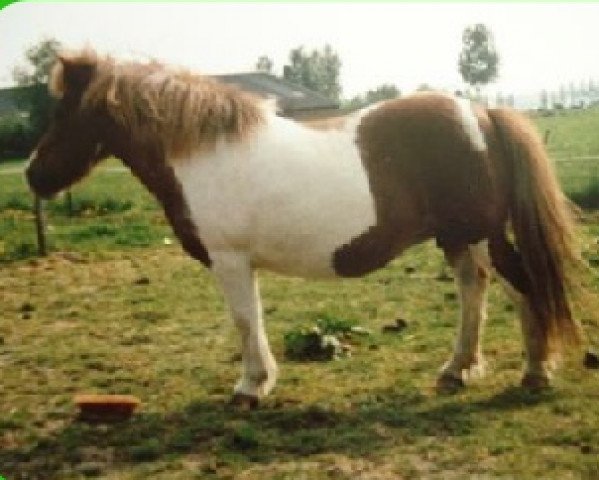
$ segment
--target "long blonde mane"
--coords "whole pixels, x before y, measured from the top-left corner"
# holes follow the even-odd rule
[[[120,125],[125,128],[133,140],[143,142],[151,141],[158,142],[167,158],[180,158],[197,151],[213,147],[218,140],[223,138],[228,141],[239,141],[246,137],[255,127],[263,122],[265,113],[264,101],[232,86],[223,84],[209,77],[195,74],[183,69],[176,69],[154,61],[146,63],[130,62],[118,62],[109,57],[100,58],[90,49],[69,57],[70,64],[95,65],[94,76],[82,95],[82,108],[95,109],[105,107],[111,117]],[[50,79],[50,86],[55,95],[61,95],[64,88],[63,68],[56,68]]]

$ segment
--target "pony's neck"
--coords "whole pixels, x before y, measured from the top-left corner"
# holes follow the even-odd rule
[[[117,155],[158,201],[161,205],[170,224],[185,250],[192,256],[208,267],[211,263],[208,253],[201,242],[196,227],[190,220],[191,216],[180,184],[176,177],[172,166],[167,162],[166,157],[158,148],[147,147],[143,148],[134,148],[130,146]]]
[[[142,183],[156,198],[163,206],[169,205],[171,203],[170,199],[177,190],[172,184],[176,182],[173,169],[168,163],[164,154],[157,145],[138,145],[132,142],[129,142],[119,148],[115,149],[115,156],[121,160]]]

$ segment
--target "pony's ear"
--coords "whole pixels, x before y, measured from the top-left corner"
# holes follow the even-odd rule
[[[61,98],[68,92],[79,93],[83,92],[92,79],[96,71],[98,59],[96,53],[91,50],[86,50],[81,52],[73,53],[64,52],[60,53],[50,75],[49,84],[50,92],[55,96]]]

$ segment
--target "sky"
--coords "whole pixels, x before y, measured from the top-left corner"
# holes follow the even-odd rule
[[[268,2],[243,3],[221,2],[199,3],[177,2],[165,3],[71,2],[16,3],[0,10],[0,86],[11,85],[13,67],[25,63],[24,51],[44,38],[55,38],[68,48],[78,48],[87,45],[118,58],[157,59],[208,74],[252,71],[259,56],[266,55],[273,59],[275,73],[280,74],[291,49],[302,45],[311,50],[329,43],[341,58],[342,96],[349,98],[385,83],[394,83],[406,94],[423,83],[449,90],[465,88],[457,69],[462,33],[466,25],[483,22],[492,30],[500,57],[499,78],[488,90],[520,94],[537,94],[542,89],[557,90],[561,84],[599,78],[599,3],[473,3],[347,2],[316,3]]]

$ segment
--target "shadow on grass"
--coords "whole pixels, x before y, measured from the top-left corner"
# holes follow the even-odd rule
[[[475,433],[485,420],[481,412],[514,410],[550,400],[554,394],[530,394],[518,388],[511,388],[485,401],[470,403],[451,397],[441,398],[432,409],[418,391],[374,393],[374,400],[356,404],[344,411],[315,406],[268,404],[255,411],[243,412],[221,402],[193,402],[180,411],[164,414],[142,413],[123,424],[90,425],[75,421],[54,435],[42,438],[29,448],[6,449],[0,452],[0,462],[3,474],[12,479],[57,479],[82,462],[89,461],[89,451],[104,452],[105,466],[123,466],[176,458],[187,453],[205,453],[215,455],[223,462],[261,463],[288,457],[299,458],[321,453],[340,453],[354,458],[383,451],[403,438],[425,436],[461,436]],[[385,434],[381,433],[380,425],[385,426]]]

